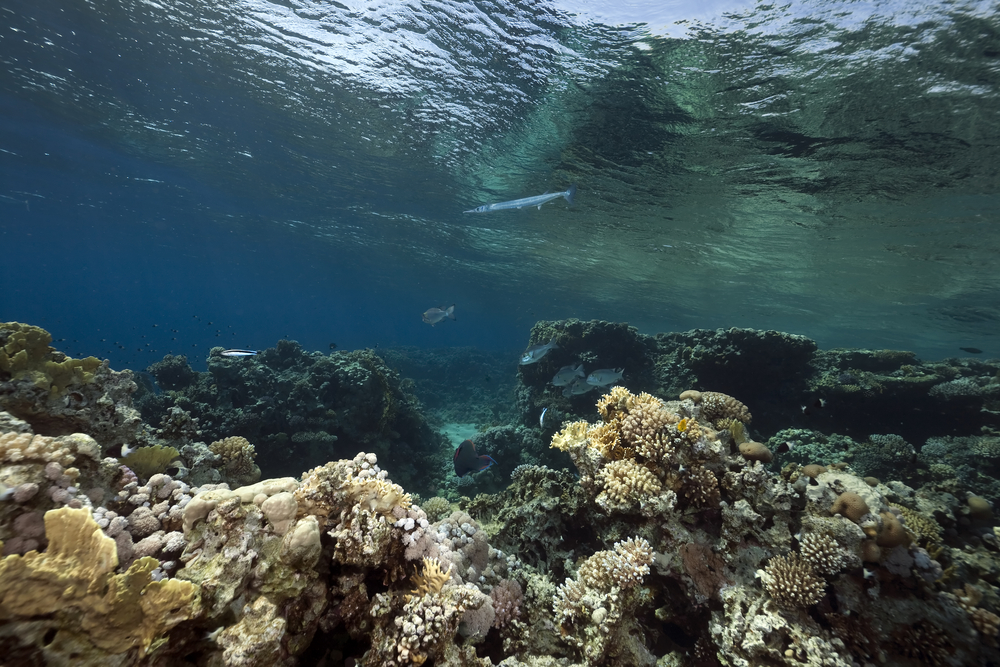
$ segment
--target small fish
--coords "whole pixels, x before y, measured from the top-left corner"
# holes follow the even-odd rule
[[[587,383],[594,386],[607,386],[620,380],[623,376],[624,368],[616,369],[601,369],[593,371],[586,379]]]
[[[780,454],[792,451],[796,443],[793,441],[787,441],[778,445],[774,450],[774,454]]]
[[[454,316],[455,305],[453,304],[446,309],[444,308],[430,308],[422,314],[422,319],[424,323],[430,324],[433,326],[447,318],[454,320],[457,318]]]
[[[329,345],[329,349],[331,350],[335,350],[337,347],[337,343],[333,342],[332,341]]]
[[[243,357],[254,356],[258,354],[258,351],[246,349],[228,349],[221,352],[220,355],[227,357]]]
[[[983,352],[981,349],[973,347],[960,347],[959,349],[963,351],[967,352],[971,354],[980,354]]]
[[[528,348],[521,357],[520,365],[526,365],[536,363],[546,355],[550,350],[558,347],[554,337],[546,344],[537,344]]]
[[[584,380],[580,378],[576,378],[573,382],[565,387],[562,392],[563,396],[569,397],[584,394],[596,388],[595,386],[589,384]]]
[[[511,209],[519,209],[527,207],[536,206],[540,209],[543,204],[563,196],[572,206],[576,190],[576,185],[571,185],[569,189],[563,192],[547,193],[541,195],[514,200],[480,206],[463,212],[468,213],[481,213]]]
[[[571,365],[562,367],[555,375],[550,383],[555,386],[566,386],[570,384],[577,378],[581,378],[585,377],[582,363],[575,367]]]
[[[487,455],[477,455],[475,445],[472,440],[466,439],[456,448],[454,456],[454,464],[456,475],[461,477],[471,472],[478,472],[486,469],[497,462]]]
[[[544,424],[545,416],[547,412],[548,408],[547,407],[542,410],[539,421],[540,425],[540,427],[544,429]]]

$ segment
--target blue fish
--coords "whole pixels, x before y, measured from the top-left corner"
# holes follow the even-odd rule
[[[244,349],[228,349],[219,353],[223,356],[228,357],[242,357],[253,356],[258,354],[258,352],[254,350]]]
[[[487,455],[477,455],[475,445],[472,440],[466,439],[457,448],[454,455],[454,463],[456,475],[460,477],[471,472],[478,472],[486,469],[497,462]]]
[[[527,207],[536,206],[540,209],[543,204],[563,196],[572,206],[576,190],[576,185],[571,185],[569,189],[562,192],[550,193],[514,200],[491,204],[483,205],[463,212],[468,213],[481,213],[511,209],[519,209]]]

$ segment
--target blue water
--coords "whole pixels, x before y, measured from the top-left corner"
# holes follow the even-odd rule
[[[645,332],[736,326],[784,330],[813,337],[822,346],[910,348],[926,359],[957,355],[962,345],[1000,356],[998,189],[1000,21],[995,3],[797,3],[783,7],[745,3],[633,3],[624,15],[611,4],[394,2],[365,3],[4,2],[0,35],[0,319],[42,325],[69,354],[108,357],[115,368],[142,368],[166,353],[186,353],[198,368],[211,345],[264,348],[287,336],[312,349],[388,346],[522,348],[535,320],[571,317],[629,321]],[[473,206],[565,189],[579,187],[576,206],[557,201],[538,210],[462,214]],[[455,303],[458,320],[431,328],[419,319],[426,308]]]

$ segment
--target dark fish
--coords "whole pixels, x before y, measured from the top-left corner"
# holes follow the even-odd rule
[[[454,463],[456,475],[460,477],[471,472],[476,472],[484,470],[497,462],[487,455],[477,455],[475,445],[472,440],[466,439],[457,448],[454,455]]]
[[[774,454],[779,454],[791,451],[795,444],[793,441],[787,441],[778,445],[774,450]]]
[[[331,350],[335,350],[337,348],[337,344],[335,342],[331,342],[329,345],[329,349]]]
[[[253,356],[259,353],[253,350],[245,349],[227,349],[220,353],[222,356],[229,357],[244,357]]]
[[[959,349],[963,351],[967,352],[971,354],[981,354],[983,351],[980,349],[973,347],[960,347]]]

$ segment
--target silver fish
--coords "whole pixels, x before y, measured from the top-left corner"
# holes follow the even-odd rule
[[[551,350],[558,347],[554,337],[546,344],[539,344],[529,347],[522,356],[520,361],[520,365],[526,365],[538,362],[542,358]]]
[[[454,316],[455,305],[453,304],[446,309],[442,308],[430,308],[422,314],[422,319],[424,323],[427,323],[433,326],[447,318],[454,320],[457,318]]]
[[[548,408],[546,406],[541,413],[539,421],[541,429],[542,428],[544,428],[544,424],[545,416],[547,412]]]
[[[596,388],[595,386],[587,384],[582,378],[576,378],[573,382],[565,387],[562,392],[563,396],[569,397],[584,394]]]
[[[575,367],[571,365],[565,366],[558,371],[552,379],[551,384],[555,386],[566,386],[570,384],[577,378],[585,378],[585,374],[582,363]]]
[[[227,357],[244,357],[253,356],[258,354],[258,352],[254,350],[244,349],[228,349],[221,352],[220,355]]]
[[[563,196],[572,206],[576,190],[576,185],[571,185],[569,189],[562,192],[548,193],[531,197],[480,206],[463,212],[468,213],[482,213],[510,209],[519,209],[527,207],[536,206],[540,209],[543,204]]]
[[[594,386],[607,386],[620,380],[623,376],[624,368],[616,369],[599,369],[592,372],[586,379],[587,384]]]

